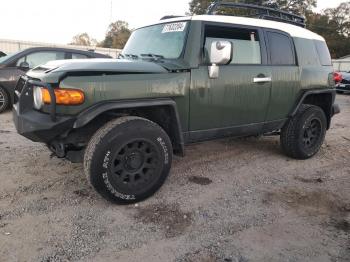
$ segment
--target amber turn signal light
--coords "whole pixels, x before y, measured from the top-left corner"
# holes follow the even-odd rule
[[[54,89],[54,91],[56,99],[56,104],[59,105],[79,105],[83,103],[84,103],[85,98],[84,94],[81,90],[57,88],[58,89]],[[42,99],[45,104],[51,104],[51,97],[49,92],[48,89],[44,88],[42,90],[41,88],[42,94]]]

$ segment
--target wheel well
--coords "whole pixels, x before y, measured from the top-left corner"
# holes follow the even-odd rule
[[[184,146],[182,137],[180,124],[178,118],[177,113],[173,107],[165,105],[163,106],[159,106],[143,107],[128,109],[113,109],[102,113],[96,117],[86,125],[80,128],[71,131],[66,137],[64,143],[69,144],[77,145],[78,144],[82,145],[88,142],[94,133],[101,127],[108,122],[116,118],[124,116],[136,116],[144,118],[156,123],[163,128],[168,135],[172,143],[175,155],[184,156]]]
[[[132,109],[130,115],[138,116],[152,121],[156,123],[163,128],[168,135],[172,143],[174,150],[175,154],[183,155],[183,144],[180,125],[175,109],[170,106],[158,106],[156,107],[148,107]]]
[[[330,127],[331,119],[332,115],[332,111],[333,97],[332,93],[321,93],[319,94],[311,94],[306,97],[305,98],[302,103],[303,104],[308,104],[317,106],[321,108],[324,112],[327,118],[327,129],[331,128]]]

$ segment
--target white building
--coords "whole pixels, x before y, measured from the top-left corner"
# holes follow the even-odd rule
[[[350,55],[334,60],[333,61],[334,69],[337,71],[345,71],[350,72]]]
[[[1,51],[7,54],[16,52],[25,49],[33,47],[51,47],[66,48],[77,49],[87,51],[87,50],[111,56],[111,57],[116,58],[121,51],[121,50],[117,49],[105,48],[89,46],[64,45],[57,44],[43,43],[38,42],[20,41],[16,40],[0,39],[0,51]]]

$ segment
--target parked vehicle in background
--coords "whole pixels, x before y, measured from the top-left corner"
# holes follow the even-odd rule
[[[350,93],[350,72],[335,72],[334,75],[334,79],[336,83],[336,89],[338,93]]]
[[[37,47],[35,48],[31,48],[12,54],[0,58],[0,113],[4,111],[12,104],[15,86],[19,78],[29,70],[53,60],[78,59],[103,58],[111,58],[108,56],[97,53],[72,49],[44,47]]]
[[[163,184],[171,169],[173,154],[183,157],[185,144],[231,136],[255,136],[267,133],[280,135],[281,146],[285,154],[296,159],[307,159],[317,154],[323,143],[333,116],[341,111],[334,102],[336,94],[331,57],[324,38],[306,29],[303,18],[283,11],[256,6],[243,5],[250,8],[257,9],[258,16],[267,20],[219,15],[214,15],[215,8],[214,4],[207,15],[171,18],[134,30],[123,51],[120,60],[79,61],[72,63],[68,61],[51,62],[31,71],[17,83],[13,113],[15,125],[20,134],[36,142],[44,143],[59,157],[65,157],[74,162],[83,162],[86,175],[92,186],[105,198],[116,203],[131,203],[140,201],[154,194]],[[242,5],[222,2],[229,7]],[[270,16],[270,11],[279,14]]]
[[[3,57],[7,55],[3,52],[1,51],[0,51],[0,57]]]

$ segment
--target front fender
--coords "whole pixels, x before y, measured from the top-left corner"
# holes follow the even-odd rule
[[[161,117],[155,117],[154,119],[150,119],[158,124],[163,127],[168,134],[171,139],[172,140],[175,152],[183,156],[184,154],[184,140],[181,125],[180,118],[178,113],[177,106],[174,100],[165,98],[160,98],[158,99],[150,99],[132,100],[110,101],[101,102],[90,107],[79,114],[76,118],[73,128],[76,129],[82,128],[101,115],[109,112],[113,112],[121,110],[135,110],[139,109],[140,112],[145,109],[150,109],[154,112],[157,112],[157,108],[158,109],[166,107],[169,111],[169,118],[166,124],[162,123]]]

